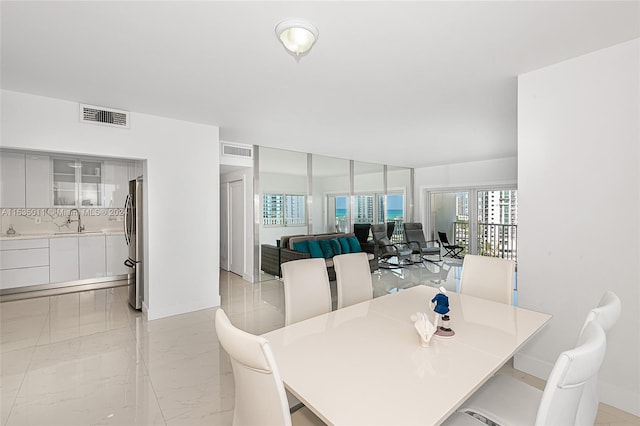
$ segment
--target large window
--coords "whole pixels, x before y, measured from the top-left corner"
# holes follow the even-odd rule
[[[430,205],[432,238],[437,238],[437,232],[446,232],[450,243],[464,246],[464,253],[468,253],[512,259],[517,259],[517,190],[509,188],[501,189],[472,189],[453,192],[431,192],[430,197]]]
[[[305,196],[296,194],[263,194],[263,225],[284,226],[300,226],[306,224],[305,215]]]
[[[339,232],[349,232],[349,196],[346,195],[342,196],[334,196],[334,206],[335,204],[334,212],[336,231]]]
[[[478,219],[478,229],[477,242],[478,254],[489,256],[513,259],[517,259],[517,190],[512,190],[477,191]]]

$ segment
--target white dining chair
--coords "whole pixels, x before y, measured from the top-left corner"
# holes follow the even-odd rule
[[[331,293],[325,260],[321,258],[310,258],[286,262],[281,265],[284,286],[285,306],[285,325],[289,325],[312,317],[331,312]]]
[[[589,322],[594,321],[600,325],[606,333],[608,332],[618,320],[621,314],[622,306],[619,297],[614,293],[610,291],[606,291],[595,309],[594,307],[588,314],[583,327],[583,330]],[[580,401],[575,425],[593,425],[597,415],[599,401],[597,385],[597,374],[586,383]]]
[[[338,309],[368,300],[373,299],[373,287],[372,280],[367,253],[363,252],[333,256],[333,259],[336,276],[337,298],[337,307]]]
[[[485,256],[471,255],[465,255],[460,280],[460,293],[491,300],[502,303],[509,304],[513,304],[513,287],[515,272],[515,261],[508,259],[504,259]]]
[[[304,407],[290,414],[285,393],[284,386],[279,374],[269,342],[264,338],[247,333],[233,326],[225,313],[222,309],[218,309],[215,316],[215,327],[218,338],[224,350],[228,353],[231,360],[235,384],[235,400],[233,420],[233,426],[248,425],[325,425],[308,408]]]
[[[577,346],[560,354],[547,381],[544,392],[509,375],[499,374],[493,377],[467,400],[462,405],[459,411],[468,415],[474,413],[500,425],[573,425],[576,420],[578,407],[585,383],[597,374],[605,355],[606,347],[606,337],[602,327],[592,320],[585,327]],[[458,424],[455,419],[460,417],[453,416],[444,424],[448,426]]]

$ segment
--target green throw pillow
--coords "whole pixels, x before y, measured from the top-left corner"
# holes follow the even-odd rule
[[[338,239],[336,238],[329,240],[331,244],[332,250],[333,248],[334,255],[338,255],[342,254],[342,247]]]
[[[337,240],[339,240],[341,247],[342,254],[347,254],[351,252],[351,249],[347,237],[341,237]]]
[[[309,250],[310,253],[312,258],[323,258],[324,256],[322,250],[318,241],[314,240],[308,240],[308,244]]]
[[[334,253],[330,240],[319,240],[319,243],[325,259],[329,259],[333,257]]]
[[[361,252],[362,250],[359,242],[355,236],[352,236],[347,238],[350,246],[351,252],[354,253]]]
[[[295,251],[297,251],[305,253],[310,253],[308,242],[308,240],[302,240],[304,241],[295,242],[293,243],[293,247]]]

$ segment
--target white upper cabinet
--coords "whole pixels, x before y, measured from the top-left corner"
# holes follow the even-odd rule
[[[53,206],[70,207],[75,207],[76,205],[77,194],[76,171],[76,161],[69,159],[52,159],[53,175]]]
[[[51,161],[49,155],[31,154],[26,154],[26,208],[45,208],[51,206]]]
[[[119,208],[123,207],[128,191],[129,172],[130,164],[134,164],[129,162],[105,161],[103,166],[104,174],[103,178],[104,184],[104,206],[108,208]]]
[[[25,154],[4,151],[0,151],[0,207],[9,208],[25,208]]]
[[[102,161],[86,160],[80,160],[65,158],[52,159],[53,173],[53,205],[63,207],[101,207],[103,204],[103,198],[102,171],[103,165]]]

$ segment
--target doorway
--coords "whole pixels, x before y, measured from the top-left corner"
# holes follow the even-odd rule
[[[456,190],[428,191],[426,199],[429,224],[429,231],[433,240],[438,238],[437,232],[445,232],[450,243],[465,247],[462,253],[466,253],[517,260],[517,189],[512,187],[491,188],[467,188]]]
[[[244,180],[237,180],[229,183],[229,210],[228,214],[229,228],[230,233],[228,237],[229,247],[229,270],[234,273],[243,276],[244,270],[244,244],[245,240],[244,235],[244,213],[245,209],[244,204]]]

